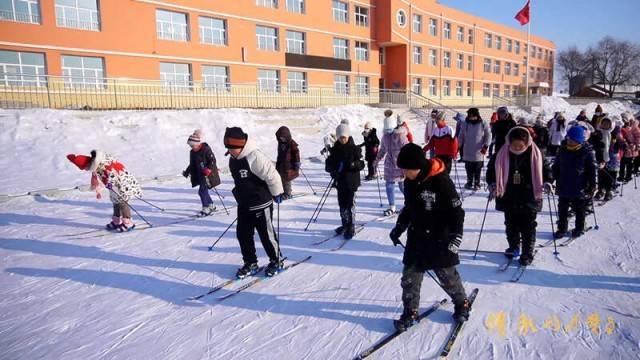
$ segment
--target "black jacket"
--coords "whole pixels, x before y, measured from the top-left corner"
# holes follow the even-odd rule
[[[499,120],[494,123],[491,127],[492,137],[495,141],[494,152],[498,152],[505,143],[507,134],[508,134],[509,130],[517,125],[510,114],[508,118],[504,120]]]
[[[353,138],[349,137],[347,144],[343,144],[338,140],[330,150],[330,154],[325,163],[325,171],[331,174],[331,176],[336,182],[336,187],[347,190],[356,191],[360,185],[360,172],[364,167],[361,150],[354,142]]]
[[[536,200],[533,188],[531,169],[531,160],[532,150],[530,146],[525,152],[519,155],[509,152],[509,174],[504,195],[500,198],[496,198],[496,210],[503,211],[526,208],[538,212],[542,210],[542,200]],[[496,178],[495,163],[497,156],[493,156],[488,165],[486,176],[486,180],[488,184],[496,184]],[[550,182],[552,177],[550,164],[546,160],[542,153],[543,167],[543,182]],[[516,169],[520,175],[520,184],[515,184],[513,180]]]
[[[534,141],[538,148],[542,150],[547,148],[549,144],[549,131],[547,127],[545,126],[533,125],[533,129],[535,133]]]
[[[286,181],[291,181],[298,177],[300,165],[300,154],[298,145],[292,138],[290,131],[286,126],[282,126],[277,130],[276,135],[278,142],[278,151],[276,165],[276,169],[281,176]],[[286,141],[282,141],[283,138]]]
[[[203,170],[205,168],[209,168],[211,172],[209,179],[210,188],[217,186],[221,183],[215,156],[207,143],[202,143],[201,148],[197,151],[190,150],[190,162],[185,171],[190,175],[192,187],[199,186],[204,177]]]
[[[376,149],[380,146],[380,141],[377,136],[376,129],[372,128],[366,136],[364,136],[364,142],[357,146],[365,147],[365,161],[373,161],[376,159],[377,153]]]
[[[556,187],[558,196],[570,199],[583,199],[595,189],[596,183],[597,166],[595,160],[595,155],[593,149],[589,143],[584,143],[579,150],[572,151],[567,148],[565,139],[559,149],[552,168],[554,178],[556,182]]]
[[[462,239],[465,212],[462,207],[462,203],[452,181],[446,172],[444,163],[438,159],[433,159],[430,174],[421,174],[417,180],[404,179],[405,205],[398,217],[397,225],[404,229],[408,228],[406,248],[404,252],[403,263],[407,266],[416,265],[425,270],[449,267],[459,264],[459,256],[448,249],[449,246],[456,237]]]

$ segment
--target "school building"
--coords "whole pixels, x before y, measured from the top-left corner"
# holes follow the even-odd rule
[[[552,41],[532,35],[528,47],[526,31],[501,25],[440,4],[434,0],[97,0],[0,0],[0,107],[24,106],[114,108],[185,108],[233,106],[264,107],[313,106],[344,103],[378,103],[384,94],[399,93],[428,105],[429,100],[448,105],[465,105],[489,103],[495,98],[514,98],[524,94],[525,78],[529,76],[530,94],[547,94],[552,91],[555,46]]]

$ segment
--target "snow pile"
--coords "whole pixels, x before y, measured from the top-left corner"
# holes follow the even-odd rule
[[[570,105],[567,101],[560,97],[543,96],[541,99],[540,113],[550,118],[556,111],[564,112],[566,117],[571,120],[575,119],[580,112],[580,111],[585,110],[589,118],[593,115],[598,104],[603,108],[603,111],[611,116],[615,115],[619,115],[624,112],[629,111],[635,112],[635,107],[628,106],[628,103],[617,101],[606,102],[600,103],[596,101],[583,105]]]

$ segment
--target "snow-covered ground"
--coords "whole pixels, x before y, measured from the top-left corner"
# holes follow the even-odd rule
[[[291,262],[312,255],[309,261],[224,301],[217,300],[227,289],[193,302],[186,300],[233,276],[241,258],[233,227],[211,252],[208,248],[235,218],[234,212],[170,225],[199,209],[198,195],[183,178],[144,181],[145,198],[166,209],[162,212],[138,200],[132,204],[155,227],[124,234],[80,234],[102,226],[111,219],[109,200],[96,201],[92,192],[66,191],[47,196],[17,197],[0,204],[0,359],[350,359],[392,330],[391,320],[401,314],[400,281],[402,249],[393,246],[387,236],[395,221],[374,221],[382,211],[376,182],[365,182],[358,192],[358,222],[367,222],[365,229],[338,251],[330,251],[341,242],[337,238],[317,246],[311,244],[326,237],[339,222],[334,192],[316,222],[303,231],[329,178],[314,158],[321,146],[321,137],[344,117],[350,117],[356,139],[360,139],[358,125],[375,118],[381,128],[381,110],[357,105],[298,112],[265,112],[236,110],[165,112],[110,112],[92,113],[41,110],[0,112],[1,194],[87,184],[89,174],[80,172],[63,157],[68,152],[86,153],[95,146],[114,153],[141,178],[178,173],[187,163],[186,137],[197,127],[203,128],[221,164],[226,163],[220,141],[225,126],[240,125],[249,130],[265,152],[275,157],[274,131],[281,123],[299,116],[319,119],[297,137],[306,158],[302,166],[318,195],[312,195],[303,177],[294,182],[294,192],[308,194],[283,203],[280,208],[280,230],[283,253]],[[503,259],[501,254],[463,252],[460,270],[468,290],[478,287],[480,292],[472,314],[449,359],[637,359],[640,352],[640,224],[639,193],[632,184],[624,187],[624,195],[597,209],[599,227],[554,257],[552,248],[540,248],[534,264],[517,284],[509,281],[515,267],[502,274],[496,270]],[[430,359],[438,356],[451,325],[449,304],[375,354],[374,359]],[[475,249],[488,195],[481,191],[465,199],[464,249]],[[480,245],[481,250],[502,251],[506,246],[502,214],[489,207]],[[421,302],[423,309],[446,296],[429,277],[424,278]],[[538,242],[544,243],[552,236],[547,204],[538,218]],[[233,205],[231,178],[224,176],[221,190],[226,206]],[[257,240],[261,263],[267,260]],[[421,128],[413,129],[420,139]],[[463,165],[456,171],[463,177]]]

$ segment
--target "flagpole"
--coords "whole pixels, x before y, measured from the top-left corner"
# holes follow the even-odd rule
[[[525,74],[525,95],[526,93],[525,100],[525,106],[529,106],[529,76],[530,78],[529,68],[531,53],[530,35],[531,23],[531,16],[527,24],[527,48]],[[529,0],[529,14],[531,14],[531,1]]]

